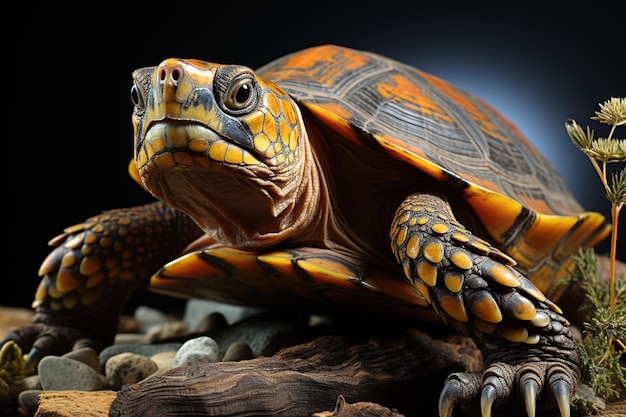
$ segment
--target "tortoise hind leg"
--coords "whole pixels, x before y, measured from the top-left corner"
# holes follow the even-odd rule
[[[536,411],[558,407],[563,417],[569,416],[569,401],[580,379],[580,366],[568,321],[561,316],[561,310],[541,293],[534,284],[513,268],[515,261],[487,242],[475,236],[456,220],[449,204],[444,198],[428,194],[415,194],[406,198],[397,211],[390,230],[391,247],[407,278],[428,301],[443,320],[458,331],[472,338],[481,351],[486,368],[483,373],[456,373],[449,376],[441,393],[439,407],[441,417],[449,417],[455,404],[460,404],[468,411],[490,416],[492,407],[508,406],[508,410],[525,410],[529,417],[533,417]]]
[[[192,241],[203,233],[188,216],[161,202],[156,202],[140,206],[111,210],[90,218],[84,222],[68,228],[50,243],[54,248],[43,262],[39,272],[41,279],[33,304],[37,311],[31,325],[16,329],[5,336],[0,342],[0,346],[13,339],[23,351],[29,351],[29,365],[35,366],[41,357],[52,354],[58,355],[79,347],[89,346],[99,350],[112,343],[124,304],[132,292],[143,283],[164,263],[176,256]]]

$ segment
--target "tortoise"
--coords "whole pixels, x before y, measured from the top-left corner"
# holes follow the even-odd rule
[[[100,349],[112,342],[122,309],[130,293],[149,278],[152,289],[181,297],[206,298],[228,303],[271,308],[277,306],[314,312],[385,315],[410,320],[443,323],[472,338],[483,354],[485,373],[458,372],[448,376],[439,399],[439,415],[450,416],[456,404],[477,404],[486,417],[495,404],[507,404],[522,398],[529,417],[538,409],[558,409],[563,416],[569,416],[569,402],[582,373],[569,324],[557,302],[566,287],[559,284],[572,266],[572,254],[580,247],[591,247],[605,238],[609,230],[602,215],[585,211],[572,195],[554,167],[514,125],[478,97],[439,78],[383,56],[334,45],[320,45],[286,55],[254,71],[243,65],[224,65],[192,59],[168,58],[155,67],[137,69],[133,74],[134,157],[129,166],[130,175],[157,200],[141,206],[108,210],[66,230],[49,244],[55,246],[40,268],[41,281],[32,304],[37,310],[32,324],[5,336],[30,352],[31,361],[85,344]]]

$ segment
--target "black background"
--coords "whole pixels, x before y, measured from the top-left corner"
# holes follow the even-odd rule
[[[584,207],[608,214],[608,205],[599,181],[585,156],[572,145],[562,125],[567,118],[574,118],[583,126],[590,124],[600,136],[608,134],[606,128],[589,120],[600,102],[626,94],[623,60],[624,47],[623,16],[597,1],[583,7],[506,3],[502,8],[444,2],[408,5],[385,2],[348,6],[333,2],[269,2],[247,5],[239,1],[207,2],[201,7],[184,2],[150,3],[122,8],[98,6],[45,6],[4,17],[18,20],[14,33],[5,38],[6,51],[17,50],[4,56],[4,85],[11,84],[12,96],[5,96],[4,107],[12,107],[10,136],[4,138],[12,144],[5,152],[12,213],[5,220],[12,228],[9,243],[11,269],[4,275],[1,305],[29,306],[38,281],[37,268],[49,250],[45,243],[65,227],[106,209],[134,205],[152,200],[127,175],[126,167],[132,155],[130,75],[134,68],[155,65],[168,56],[259,66],[286,53],[317,44],[334,43],[381,53],[442,77],[481,96],[509,117],[555,163]],[[165,300],[144,294],[140,302],[163,307]],[[599,251],[608,251],[606,243]]]

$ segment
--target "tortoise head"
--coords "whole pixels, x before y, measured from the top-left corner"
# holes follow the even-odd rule
[[[190,215],[205,232],[240,245],[252,247],[267,246],[285,238],[286,225],[292,220],[294,202],[300,198],[301,180],[304,171],[307,142],[300,112],[294,101],[277,86],[260,78],[249,68],[237,65],[223,65],[200,61],[169,58],[156,67],[138,69],[133,74],[134,83],[130,94],[135,105],[132,117],[134,132],[134,163],[131,168],[141,185],[157,198]]]

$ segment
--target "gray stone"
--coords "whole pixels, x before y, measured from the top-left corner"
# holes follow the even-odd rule
[[[18,397],[18,405],[30,416],[34,416],[37,410],[38,406],[38,396],[45,391],[41,390],[25,390],[20,393]]]
[[[148,343],[145,333],[117,333],[115,336],[114,345],[138,344],[144,344]]]
[[[164,313],[159,310],[153,308],[148,306],[138,306],[134,312],[134,318],[139,325],[141,332],[145,332],[149,330],[152,326],[160,325],[168,321],[168,316]]]
[[[254,358],[252,350],[248,344],[244,342],[238,341],[230,345],[226,351],[222,359],[223,362],[231,361],[235,361],[246,360]]]
[[[582,399],[583,401],[587,401],[592,403],[596,406],[601,410],[606,410],[607,405],[605,400],[600,397],[596,396],[593,390],[589,385],[585,384],[579,384],[576,391],[574,395],[574,399]]]
[[[219,362],[220,358],[220,353],[218,343],[212,338],[205,335],[189,340],[184,343],[177,352],[174,358],[173,367],[194,365],[204,363],[210,363]]]
[[[184,315],[183,319],[190,330],[195,331],[197,330],[201,321],[207,316],[212,313],[217,312],[221,313],[225,318],[228,324],[232,324],[252,315],[265,311],[256,308],[237,306],[206,300],[191,299],[186,303]]]
[[[85,364],[89,366],[93,369],[98,373],[102,373],[102,368],[100,363],[98,354],[96,350],[90,347],[84,347],[79,349],[70,351],[62,356],[63,357],[76,360]]]
[[[308,324],[309,320],[308,316],[289,315],[274,313],[261,313],[242,320],[230,326],[223,331],[212,335],[220,347],[224,349],[236,342],[244,342],[249,345],[255,357],[262,356],[271,356],[283,347],[290,346],[310,340],[314,333]],[[226,351],[222,351],[220,356],[224,356]]]
[[[43,390],[68,390],[93,391],[103,389],[104,385],[98,373],[91,367],[83,363],[76,360],[64,357],[52,356],[46,356],[40,360],[37,370],[39,375],[41,386]]]
[[[10,385],[12,403],[14,403],[18,397],[21,392],[29,390],[42,390],[40,379],[40,375],[34,374],[15,381],[12,381]]]
[[[16,398],[19,393],[26,390],[42,390],[42,388],[40,380],[40,376],[38,374],[34,374],[15,381],[10,384],[12,398]]]
[[[145,334],[145,338],[148,343],[153,343],[161,340],[165,340],[178,337],[185,336],[189,334],[189,330],[188,330],[184,321],[170,321],[165,323],[151,327]]]
[[[212,312],[199,321],[195,329],[195,332],[207,334],[215,333],[220,332],[224,330],[229,326],[227,321],[223,314],[218,312]]]
[[[114,345],[107,347],[100,352],[99,357],[100,364],[104,366],[108,360],[110,358],[121,353],[129,352],[148,357],[150,357],[160,352],[177,351],[182,346],[182,342],[172,342],[170,343],[148,344],[126,344]]]
[[[157,364],[149,358],[144,356],[128,352],[112,356],[106,363],[105,368],[105,375],[111,389],[118,390],[125,384],[132,384],[141,381],[158,370]]]
[[[176,351],[170,351],[166,352],[161,352],[154,355],[149,358],[156,363],[158,367],[158,373],[161,373],[173,368],[173,364],[175,355],[176,355]]]

